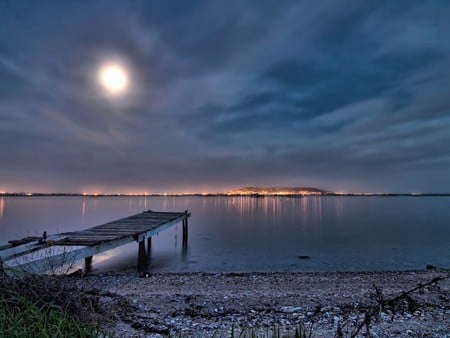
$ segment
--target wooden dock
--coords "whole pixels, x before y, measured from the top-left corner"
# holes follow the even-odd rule
[[[186,250],[188,237],[188,218],[190,214],[187,210],[183,212],[156,212],[149,210],[144,212],[87,229],[79,231],[70,232],[49,236],[44,232],[43,237],[28,237],[17,240],[12,240],[5,244],[0,246],[0,269],[7,268],[35,272],[43,272],[52,268],[68,264],[84,259],[86,270],[90,270],[93,256],[135,241],[138,242],[138,269],[141,271],[146,269],[149,260],[152,236],[178,223],[182,223],[183,238],[182,243],[183,250]]]

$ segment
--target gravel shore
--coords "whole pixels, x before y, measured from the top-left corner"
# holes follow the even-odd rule
[[[222,337],[230,337],[232,327],[237,334],[245,327],[255,328],[259,333],[269,332],[274,327],[278,327],[287,337],[302,322],[307,330],[312,330],[312,337],[332,337],[341,332],[343,337],[350,337],[364,320],[365,315],[372,313],[368,328],[370,335],[366,335],[368,326],[364,325],[357,337],[450,337],[450,270],[437,269],[420,271],[305,273],[229,273],[225,274],[187,273],[159,273],[146,276],[118,274],[110,275],[94,275],[68,278],[69,283],[98,297],[98,306],[110,321],[103,325],[117,336],[158,337],[181,334],[181,337]],[[404,294],[414,288],[418,290]]]

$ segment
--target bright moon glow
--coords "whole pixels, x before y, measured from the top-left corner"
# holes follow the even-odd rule
[[[117,64],[108,64],[101,67],[99,71],[99,80],[102,86],[109,92],[113,94],[118,94],[126,90],[128,83],[128,75],[124,67]]]

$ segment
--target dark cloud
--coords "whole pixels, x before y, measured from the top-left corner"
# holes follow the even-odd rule
[[[160,2],[148,1],[12,2],[0,3],[0,190],[84,191],[91,189],[106,191],[134,191],[220,190],[247,184],[317,185],[330,190],[423,191],[450,191],[448,169],[450,162],[449,130],[450,126],[450,39],[449,4],[445,2],[397,1],[373,2],[254,1],[230,4],[220,1]],[[130,69],[132,85],[127,95],[116,100],[103,94],[95,78],[98,67],[108,60],[119,60]]]

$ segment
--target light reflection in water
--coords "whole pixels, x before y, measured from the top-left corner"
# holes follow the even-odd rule
[[[344,215],[344,199],[342,198],[336,198],[335,203],[335,210],[336,218],[338,219],[342,219]]]
[[[99,263],[105,261],[114,257],[121,252],[119,248],[115,248],[117,249],[112,249],[95,255],[94,257],[93,255],[93,263]]]
[[[4,211],[4,205],[5,203],[3,198],[1,198],[0,201],[0,223],[3,217]]]
[[[299,218],[302,223],[318,225],[322,222],[322,216],[325,211],[322,202],[322,198],[314,196],[302,197],[277,197],[273,196],[259,197],[251,197],[244,196],[240,197],[230,197],[225,201],[227,212],[238,217],[241,221],[249,217],[256,217],[268,220],[272,223],[276,223],[277,219],[288,217],[292,219]],[[223,201],[217,200],[215,204],[215,209],[223,209]],[[206,201],[203,201],[203,206],[206,207]],[[336,215],[342,208],[340,209],[336,209]]]
[[[322,199],[319,197],[312,197],[312,211],[313,223],[321,225],[322,223]]]
[[[307,198],[302,198],[301,201],[301,215],[302,223],[305,223],[307,221],[308,215],[307,210],[308,212],[308,203],[309,199]]]

